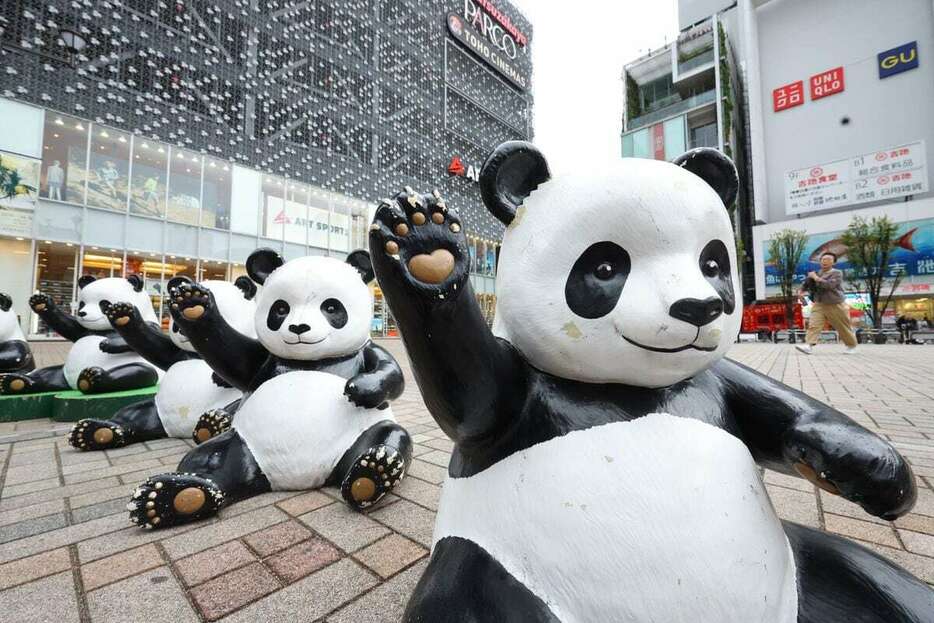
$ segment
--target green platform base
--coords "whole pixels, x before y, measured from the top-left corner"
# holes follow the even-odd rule
[[[61,392],[55,395],[52,401],[50,417],[55,421],[64,422],[74,422],[84,418],[108,419],[119,409],[129,404],[147,399],[153,396],[157,390],[156,385],[148,388],[114,393],[90,395],[83,394],[78,391]]]
[[[53,401],[57,391],[19,396],[0,396],[0,422],[8,422],[51,417]]]

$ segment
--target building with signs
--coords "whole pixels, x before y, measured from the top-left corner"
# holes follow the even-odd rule
[[[288,258],[309,254],[342,255],[365,244],[367,226],[376,200],[407,185],[420,190],[438,189],[463,215],[474,259],[474,286],[486,309],[492,315],[496,254],[502,226],[482,208],[475,172],[488,152],[502,140],[531,139],[531,24],[507,0],[280,0],[258,3],[245,0],[113,1],[15,0],[0,7],[0,182],[0,291],[10,293],[25,328],[34,335],[43,331],[25,303],[31,292],[42,288],[64,304],[73,301],[78,276],[141,273],[160,314],[165,281],[176,273],[197,279],[230,278],[243,272],[243,260],[257,246],[275,247]],[[377,297],[376,331],[392,331],[391,319]]]
[[[778,293],[777,279],[767,254],[767,241],[775,232],[788,228],[806,231],[811,236],[798,271],[800,279],[816,267],[819,254],[827,248],[839,254],[845,274],[850,266],[840,236],[855,215],[867,217],[886,215],[899,224],[899,242],[892,258],[891,271],[902,271],[903,278],[886,320],[892,323],[896,315],[934,318],[934,202],[927,163],[934,157],[934,122],[927,103],[934,101],[934,10],[929,0],[868,1],[827,0],[817,3],[794,0],[746,1],[738,3],[737,11],[742,34],[739,40],[748,95],[754,214],[756,221],[753,238],[757,295],[761,299]]]

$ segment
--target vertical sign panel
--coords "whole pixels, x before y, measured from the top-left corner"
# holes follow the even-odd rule
[[[664,124],[660,123],[652,127],[653,143],[653,158],[657,160],[665,160],[665,139]]]

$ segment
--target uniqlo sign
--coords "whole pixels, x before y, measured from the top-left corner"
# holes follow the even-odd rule
[[[810,78],[810,89],[811,99],[815,100],[835,94],[844,91],[844,69],[842,66],[818,74]]]
[[[777,112],[800,105],[804,103],[804,96],[803,81],[798,81],[777,88],[773,90],[773,107],[775,112]]]

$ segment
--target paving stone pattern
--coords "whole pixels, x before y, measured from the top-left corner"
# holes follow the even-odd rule
[[[148,474],[171,470],[191,444],[182,440],[160,440],[107,452],[79,453],[63,440],[71,425],[44,421],[0,423],[0,619],[25,623],[54,620],[58,623],[245,621],[397,622],[407,599],[427,563],[432,527],[451,444],[428,415],[408,368],[400,341],[383,342],[402,362],[410,384],[392,409],[414,437],[416,458],[402,486],[366,516],[349,511],[336,490],[270,493],[229,507],[213,520],[161,531],[144,531],[129,525],[124,506],[136,484]],[[729,356],[828,403],[894,443],[913,465],[921,492],[915,511],[891,524],[872,517],[854,505],[816,489],[804,480],[766,471],[766,486],[780,516],[858,540],[934,585],[934,347],[865,345],[858,356],[845,356],[837,345],[819,346],[811,357],[800,354],[787,345],[743,345],[733,348]],[[49,366],[66,351],[55,343],[38,347],[39,360]]]

